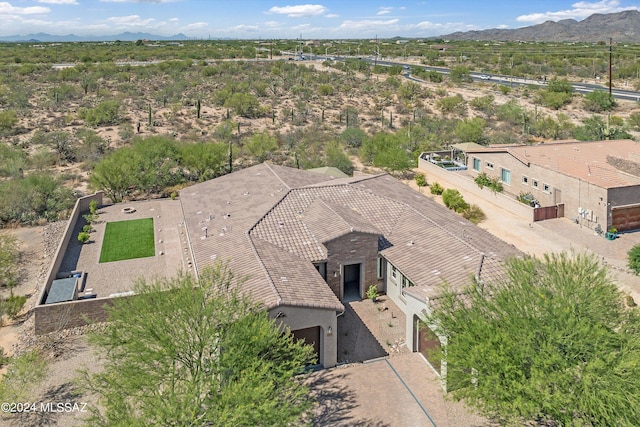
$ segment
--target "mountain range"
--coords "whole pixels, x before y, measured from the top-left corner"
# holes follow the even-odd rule
[[[440,37],[449,40],[475,40],[498,41],[524,41],[559,42],[608,42],[610,38],[617,42],[640,42],[640,12],[635,10],[628,10],[619,13],[603,14],[594,14],[581,21],[571,19],[556,21],[547,21],[541,24],[514,29],[492,29],[476,31],[458,32],[442,36]]]
[[[77,36],[73,34],[59,36],[41,33],[22,35],[0,36],[0,42],[84,42],[115,41],[130,41],[143,40],[166,41],[178,41],[191,39],[182,33],[171,36],[160,36],[147,33],[139,33],[125,32],[115,35],[91,36]]]

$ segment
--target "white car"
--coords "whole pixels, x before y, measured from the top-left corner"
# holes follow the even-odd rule
[[[480,79],[485,80],[490,80],[491,78],[491,76],[487,75],[482,75],[481,74]]]

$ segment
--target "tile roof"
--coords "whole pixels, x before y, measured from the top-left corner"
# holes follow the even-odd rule
[[[331,179],[324,175],[278,166],[262,164],[181,190],[180,196],[197,270],[221,259],[228,259],[232,270],[238,275],[247,277],[246,290],[270,307],[286,304],[339,310],[342,306],[311,263],[326,260],[327,252],[324,243],[353,231],[375,234],[381,236],[381,253],[417,285],[410,290],[421,298],[435,293],[443,280],[460,287],[469,283],[469,278],[477,274],[481,265],[492,265],[500,260],[521,254],[516,249],[388,175],[363,176],[351,178]]]
[[[593,141],[589,142],[573,141],[554,142],[535,145],[526,145],[488,148],[468,151],[469,153],[478,152],[507,152],[526,165],[532,164],[589,182],[603,188],[613,188],[623,186],[640,185],[640,176],[633,175],[617,168],[608,161],[608,156],[614,156],[637,164],[640,157],[640,144],[630,140],[609,140],[607,141]]]

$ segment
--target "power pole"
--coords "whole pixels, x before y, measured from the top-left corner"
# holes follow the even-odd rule
[[[609,92],[610,98],[612,95],[612,46],[612,38],[610,38],[609,53]]]

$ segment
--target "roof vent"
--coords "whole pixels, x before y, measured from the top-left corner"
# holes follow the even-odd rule
[[[411,246],[415,245],[415,242],[412,240],[408,242],[407,245],[407,246]]]
[[[278,224],[280,227],[284,227],[284,221],[279,221]]]
[[[249,191],[245,191],[247,192],[243,193],[244,196],[248,196],[250,194]]]

